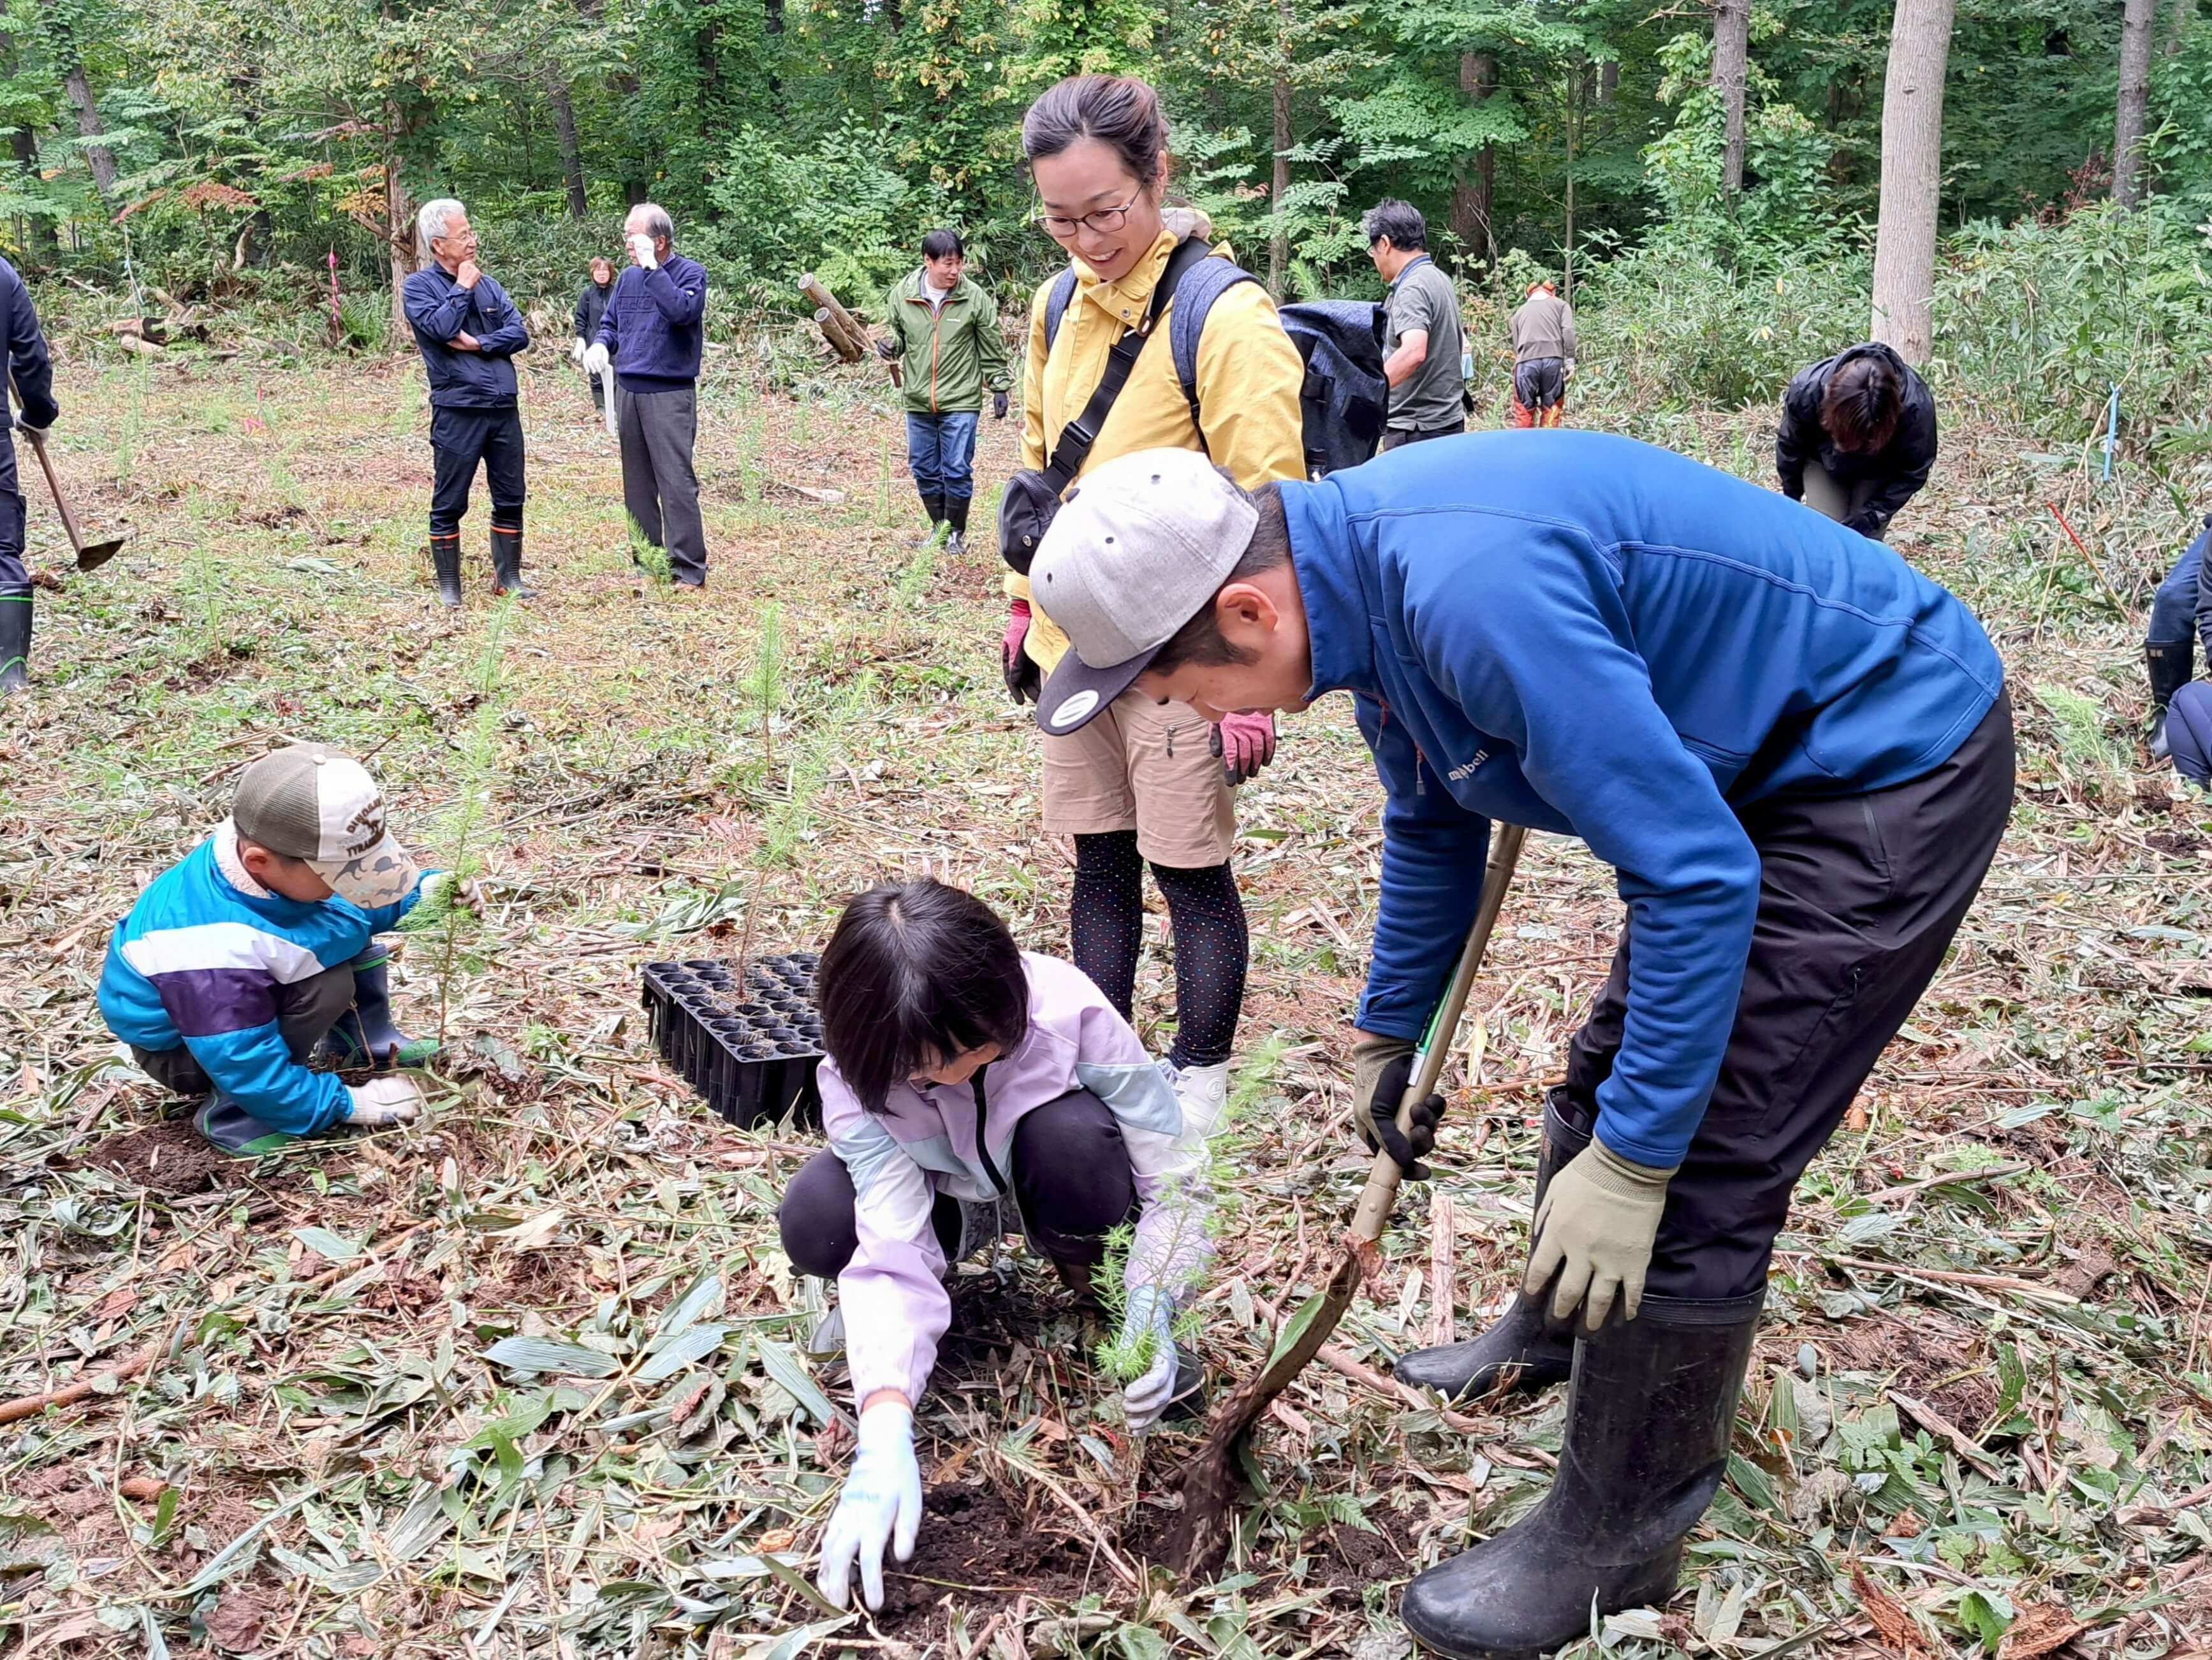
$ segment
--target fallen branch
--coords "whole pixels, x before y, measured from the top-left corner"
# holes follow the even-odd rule
[[[39,1415],[51,1408],[71,1408],[97,1393],[111,1392],[147,1369],[167,1345],[167,1336],[145,1347],[109,1369],[93,1374],[62,1388],[0,1403],[0,1424],[11,1423]]]

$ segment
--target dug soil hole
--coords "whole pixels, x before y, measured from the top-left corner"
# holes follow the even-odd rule
[[[87,1162],[106,1169],[145,1190],[175,1197],[228,1184],[252,1169],[252,1160],[235,1159],[208,1142],[188,1118],[179,1118],[118,1133],[91,1149]]]
[[[904,1565],[886,1564],[884,1601],[876,1622],[884,1633],[917,1635],[943,1629],[949,1607],[988,1617],[1024,1593],[1058,1602],[1070,1602],[1112,1582],[1110,1572],[1081,1543],[1037,1526],[990,1488],[945,1483],[926,1492],[924,1517],[914,1557]]]

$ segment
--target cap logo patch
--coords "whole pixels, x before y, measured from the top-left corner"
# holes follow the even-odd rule
[[[1051,723],[1056,728],[1065,728],[1079,721],[1091,713],[1099,702],[1099,694],[1095,690],[1087,688],[1078,692],[1066,699],[1055,708],[1051,716]]]

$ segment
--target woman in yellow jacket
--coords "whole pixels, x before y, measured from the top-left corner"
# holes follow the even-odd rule
[[[1143,924],[1142,869],[1148,862],[1169,906],[1177,969],[1176,1031],[1167,1063],[1182,1101],[1186,1130],[1210,1131],[1222,1108],[1249,956],[1244,913],[1228,862],[1235,833],[1230,785],[1254,774],[1273,754],[1272,717],[1233,715],[1217,730],[1184,703],[1157,704],[1132,691],[1075,734],[1044,736],[1043,827],[1073,838],[1078,861],[1070,912],[1072,957],[1125,1017],[1130,1017]],[[1186,237],[1211,232],[1202,215],[1164,206],[1169,167],[1166,124],[1152,88],[1135,79],[1088,75],[1064,81],[1043,94],[1025,115],[1023,144],[1042,203],[1036,221],[1070,255],[1077,285],[1054,338],[1047,342],[1048,282],[1033,300],[1024,391],[1024,465],[1042,470],[1064,427],[1083,411],[1103,373],[1110,348],[1144,317],[1170,254]],[[1224,291],[1208,311],[1196,358],[1197,421],[1176,373],[1164,313],[1103,423],[1084,470],[1125,453],[1160,446],[1200,449],[1245,488],[1304,476],[1300,399],[1304,368],[1264,288],[1244,282]],[[1010,686],[1051,673],[1068,642],[1030,596],[1025,576],[1007,575],[1012,614],[1003,645]]]

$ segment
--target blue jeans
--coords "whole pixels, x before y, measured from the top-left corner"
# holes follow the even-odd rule
[[[924,497],[940,496],[949,500],[969,500],[973,495],[973,464],[980,411],[957,411],[933,415],[909,412],[907,416],[908,460],[917,493]]]
[[[2204,579],[2209,557],[2212,557],[2212,521],[2187,548],[2157,591],[2152,607],[2146,645],[2179,644],[2186,649],[2194,635],[2202,639],[2208,663],[2212,665],[2212,585]]]

